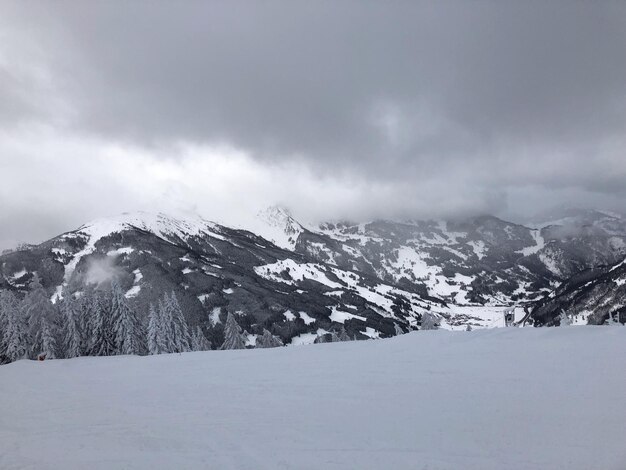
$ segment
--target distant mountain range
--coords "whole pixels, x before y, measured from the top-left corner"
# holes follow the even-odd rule
[[[395,221],[380,220],[367,223],[336,222],[313,225],[300,223],[283,208],[273,207],[262,212],[247,229],[227,227],[196,216],[179,218],[163,214],[135,213],[97,220],[40,244],[0,255],[0,288],[24,294],[35,272],[53,301],[68,295],[78,295],[88,285],[96,285],[115,279],[129,301],[141,313],[165,291],[175,291],[191,325],[223,323],[228,311],[240,315],[244,327],[253,330],[267,325],[287,343],[302,344],[343,327],[351,337],[372,338],[389,336],[418,327],[424,311],[437,315],[443,327],[458,328],[488,326],[491,321],[477,312],[515,306],[527,308],[527,320],[538,325],[552,325],[564,309],[577,322],[601,323],[614,309],[624,309],[626,294],[624,284],[626,248],[626,219],[620,215],[601,211],[571,210],[532,222],[532,226],[518,225],[489,215],[461,220]]]

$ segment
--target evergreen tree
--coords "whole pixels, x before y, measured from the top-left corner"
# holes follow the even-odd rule
[[[235,318],[234,314],[231,312],[229,312],[226,321],[224,331],[225,340],[221,348],[222,350],[241,349],[245,349],[245,342],[242,335],[242,331]]]
[[[211,350],[211,344],[204,334],[199,326],[197,326],[192,335],[191,340],[191,349],[194,351],[207,351]]]
[[[566,310],[561,310],[561,312],[559,318],[560,322],[560,326],[569,326],[573,323],[572,322],[570,318],[565,311]]]
[[[340,341],[339,337],[335,331],[331,331],[331,335],[330,342],[340,342]]]
[[[176,296],[173,290],[169,296],[165,295],[164,305],[169,317],[171,317],[172,321],[174,352],[183,352],[190,351],[190,340],[189,329],[181,308]]]
[[[274,335],[272,335],[270,331],[264,328],[263,334],[257,337],[256,344],[255,348],[272,348],[279,347],[284,345],[280,338]]]
[[[67,295],[60,302],[60,309],[62,317],[64,321],[63,326],[63,343],[64,357],[71,358],[82,356],[84,347],[83,339],[79,317],[79,312],[77,302]]]
[[[0,316],[4,333],[0,345],[0,356],[4,356],[10,361],[15,361],[27,357],[28,340],[26,323],[19,307],[19,304],[14,294],[8,291],[0,291]]]
[[[429,312],[423,312],[421,320],[421,330],[435,330],[439,328],[439,323],[437,317]]]
[[[404,334],[404,332],[400,326],[396,323],[394,323],[394,327],[395,333],[396,336]]]
[[[96,356],[110,356],[116,354],[116,339],[113,331],[111,309],[111,292],[101,292],[95,291],[89,308],[91,313],[90,324],[90,346],[89,355]]]
[[[314,342],[316,344],[327,343],[328,341],[326,334],[322,334],[317,336]]]
[[[339,340],[340,341],[344,342],[345,341],[351,341],[351,339],[347,333],[345,329],[345,326],[342,326],[338,336]]]
[[[112,325],[115,342],[116,353],[121,355],[136,354],[143,354],[143,349],[142,339],[143,337],[141,325],[135,313],[128,304],[121,289],[117,283],[113,283],[111,293],[111,307]]]
[[[161,308],[157,309],[154,304],[150,304],[149,309],[149,313],[147,333],[147,345],[149,354],[161,354],[167,352],[167,349],[165,341],[164,326],[162,322]]]
[[[41,284],[37,275],[35,274],[29,285],[29,291],[24,298],[21,304],[22,315],[28,326],[27,331],[28,340],[30,343],[29,353],[30,357],[34,359],[40,354],[45,352],[43,329],[45,324],[48,329],[48,339],[52,339],[56,334],[56,315],[57,311],[48,296],[45,290]]]
[[[53,331],[47,319],[44,316],[41,320],[41,346],[39,354],[44,355],[46,359],[57,359],[57,342]]]
[[[161,353],[171,353],[176,351],[176,343],[174,335],[174,330],[172,313],[171,309],[167,308],[164,300],[159,300],[157,306],[156,312],[157,316],[156,323],[159,327],[160,333],[157,337],[160,338],[160,347]]]

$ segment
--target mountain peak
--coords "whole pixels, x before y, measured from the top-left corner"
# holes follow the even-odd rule
[[[302,225],[293,218],[289,210],[283,207],[275,205],[267,208],[261,211],[257,214],[257,219],[259,223],[254,232],[271,241],[278,246],[290,250],[294,250],[299,234],[304,231]]]

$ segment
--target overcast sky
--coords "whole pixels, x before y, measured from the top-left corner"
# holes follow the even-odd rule
[[[0,248],[18,240],[38,241],[75,227],[92,218],[133,210],[196,211],[207,218],[230,223],[270,204],[283,204],[303,219],[424,217],[487,213],[514,218],[563,203],[617,209],[626,206],[626,1],[426,2],[323,1],[83,2],[2,0],[0,10]]]

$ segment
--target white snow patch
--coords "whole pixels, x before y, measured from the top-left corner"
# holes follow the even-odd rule
[[[360,316],[356,315],[340,310],[336,307],[332,307],[331,312],[330,319],[331,321],[343,324],[346,320],[355,319],[360,320],[365,322],[367,318]]]
[[[481,240],[477,240],[479,241],[471,241],[467,243],[473,250],[475,254],[479,260],[483,258],[484,258],[485,255],[487,250],[486,251],[486,246],[484,242]]]
[[[107,256],[111,257],[115,257],[121,255],[126,255],[131,254],[135,250],[131,247],[122,247],[117,249],[108,251]]]
[[[372,339],[376,339],[380,338],[380,332],[371,327],[366,327],[366,330],[361,332],[363,334],[366,336],[367,336]]]
[[[298,312],[298,313],[300,317],[304,322],[307,325],[309,325],[315,322],[317,320],[316,319],[310,316],[305,312],[303,311]]]
[[[131,298],[136,297],[139,293],[141,289],[141,286],[136,285],[132,287],[125,293],[125,297],[127,298]]]
[[[539,229],[534,229],[530,232],[535,242],[535,244],[529,247],[526,247],[516,252],[521,254],[524,256],[528,256],[537,253],[545,247],[545,239],[543,238]]]
[[[285,283],[293,285],[294,281],[299,282],[305,279],[309,279],[320,283],[332,288],[342,288],[341,284],[330,280],[325,274],[323,266],[315,263],[306,263],[300,264],[291,259],[285,259],[274,263],[255,267],[254,269],[257,275],[273,281]],[[287,271],[291,280],[282,278],[281,273]]]
[[[10,276],[9,280],[13,282],[17,281],[18,279],[24,276],[28,273],[28,271],[24,269],[21,270],[15,273]]]
[[[221,311],[221,307],[217,307],[213,308],[209,316],[209,318],[213,325],[217,325],[217,324],[221,323],[220,316],[219,318]]]

